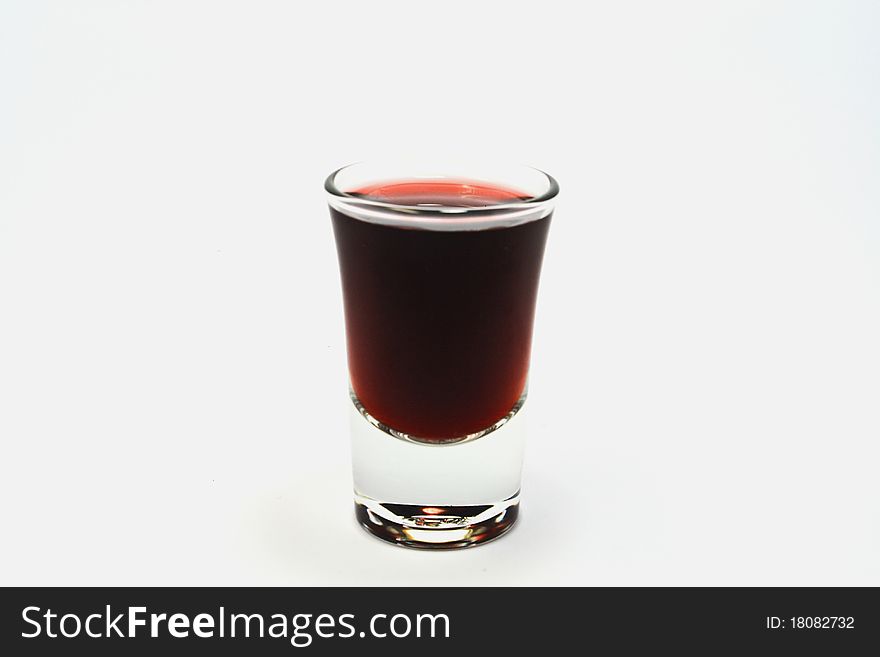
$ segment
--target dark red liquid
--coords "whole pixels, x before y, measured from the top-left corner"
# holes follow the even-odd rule
[[[349,368],[352,388],[367,411],[389,427],[420,438],[438,440],[459,437],[485,429],[507,415],[523,392],[528,372],[535,302],[550,216],[515,226],[479,230],[445,231],[382,225],[363,221],[331,209],[343,287]],[[402,181],[350,191],[364,197],[410,205],[425,204],[476,207],[527,199],[515,191],[466,182]]]

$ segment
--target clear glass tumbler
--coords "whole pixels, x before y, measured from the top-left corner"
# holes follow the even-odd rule
[[[484,543],[508,531],[517,520],[525,433],[524,416],[535,304],[545,244],[558,185],[552,177],[533,168],[505,165],[426,163],[359,163],[336,170],[325,181],[338,254],[344,302],[351,403],[351,433],[356,515],[361,525],[377,537],[401,545],[426,548],[458,548]]]

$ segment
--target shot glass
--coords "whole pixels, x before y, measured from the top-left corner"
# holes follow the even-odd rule
[[[372,535],[399,545],[420,548],[461,548],[480,544],[505,534],[518,519],[525,434],[525,410],[535,305],[545,245],[558,186],[551,176],[529,166],[368,162],[346,166],[332,173],[325,182],[338,256],[343,295],[351,402],[350,407],[355,510],[358,522]]]

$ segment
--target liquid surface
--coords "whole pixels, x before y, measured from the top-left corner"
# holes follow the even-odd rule
[[[550,217],[508,227],[466,231],[439,231],[389,226],[366,222],[331,209],[343,287],[349,369],[352,388],[369,414],[393,429],[426,440],[446,440],[485,430],[507,414],[524,391],[528,373],[535,302]],[[396,181],[348,193],[406,205],[433,204],[462,207],[476,207],[529,198],[514,191],[468,182]]]
[[[425,206],[465,207],[483,207],[504,203],[513,203],[531,198],[527,195],[516,191],[474,182],[442,180],[425,180],[421,181],[389,182],[367,186],[348,193],[362,198],[404,205]]]

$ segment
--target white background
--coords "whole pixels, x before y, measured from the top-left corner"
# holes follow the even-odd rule
[[[570,3],[546,2],[3,2],[0,22],[0,584],[222,585],[469,584],[623,585],[640,584],[880,585],[880,42],[880,8],[873,2]],[[497,543],[454,554],[396,549],[366,535],[352,520],[341,294],[322,182],[329,170],[355,160],[431,153],[505,158],[551,171],[563,186],[545,261],[534,346],[523,516],[519,528]]]

